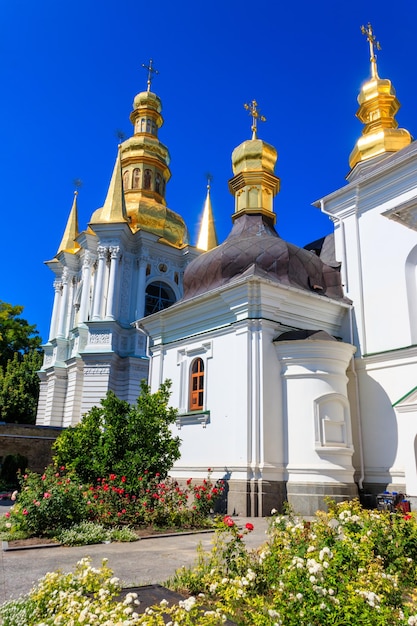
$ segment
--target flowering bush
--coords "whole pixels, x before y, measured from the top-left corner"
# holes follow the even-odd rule
[[[268,541],[257,553],[248,553],[241,538],[242,534],[230,518],[226,517],[218,523],[219,531],[212,551],[208,554],[200,554],[198,562],[193,569],[181,569],[169,583],[172,588],[195,595],[197,605],[219,609],[230,619],[238,624],[312,626],[358,624],[381,626],[400,624],[417,625],[417,600],[412,592],[417,582],[417,524],[414,516],[362,510],[357,501],[330,505],[329,513],[318,513],[313,523],[286,516],[275,515],[271,518]],[[203,594],[204,598],[200,603],[199,594]]]
[[[190,479],[184,488],[180,487],[176,481],[168,478],[162,480],[158,472],[152,476],[147,471],[136,479],[137,485],[136,494],[131,495],[125,488],[126,480],[124,475],[111,474],[106,478],[99,478],[95,485],[82,486],[72,472],[67,472],[63,466],[59,468],[52,465],[47,468],[42,476],[29,472],[20,478],[21,490],[17,495],[17,500],[7,517],[7,527],[0,528],[3,532],[3,537],[9,539],[36,536],[62,537],[62,529],[71,529],[70,537],[77,537],[76,541],[80,541],[83,535],[89,540],[85,543],[91,543],[91,535],[99,531],[90,527],[87,533],[71,528],[76,524],[85,521],[95,522],[108,528],[134,526],[174,527],[178,528],[202,527],[212,523],[209,517],[209,506],[213,506],[224,490],[222,482],[214,484],[209,475],[201,484],[193,484]]]
[[[126,491],[124,477],[112,474],[106,479],[98,479],[96,486],[90,486],[86,494],[89,519],[99,521],[105,525],[128,524],[135,526],[175,527],[179,528],[201,526],[207,524],[210,510],[221,495],[224,488],[222,480],[214,484],[209,473],[207,478],[200,484],[193,484],[191,479],[187,480],[187,484],[183,489],[175,480],[168,478],[162,480],[159,473],[153,475],[145,471],[137,480],[138,486],[133,496]]]
[[[413,592],[417,582],[416,548],[417,526],[415,516],[362,510],[357,501],[331,505],[328,513],[318,513],[313,522],[275,514],[271,517],[268,541],[257,551],[250,552],[245,548],[244,535],[254,530],[250,522],[242,530],[229,515],[216,520],[217,529],[211,553],[200,552],[195,568],[179,570],[167,586],[192,595],[171,608],[164,599],[159,605],[147,608],[141,616],[133,593],[126,600],[117,602],[118,582],[104,563],[101,569],[92,568],[87,558],[81,561],[73,574],[47,574],[27,596],[0,606],[0,617],[4,626],[63,625],[81,623],[159,626],[163,624],[178,625],[218,626],[228,619],[242,626],[341,626],[362,624],[368,626],[417,626],[417,599]]]
[[[66,472],[64,467],[58,468],[50,464],[42,475],[31,472],[20,476],[20,491],[17,496],[17,500],[7,517],[10,525],[10,534],[16,533],[28,536],[53,536],[57,528],[66,528],[86,518],[87,512],[86,502],[83,496],[83,488],[72,473]]]

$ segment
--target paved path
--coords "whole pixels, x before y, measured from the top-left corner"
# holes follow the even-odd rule
[[[213,533],[200,533],[198,534],[142,539],[133,543],[123,543],[103,544],[70,548],[64,547],[36,548],[13,551],[1,551],[0,592],[0,603],[28,592],[34,583],[46,573],[54,570],[70,571],[82,557],[91,556],[93,565],[100,565],[103,558],[107,558],[109,566],[126,587],[165,582],[179,567],[192,565],[197,557],[197,547],[200,542],[204,549],[210,550]],[[266,539],[267,520],[263,518],[236,518],[235,521],[242,527],[249,521],[254,524],[254,531],[245,536],[245,542],[249,548],[258,548]]]

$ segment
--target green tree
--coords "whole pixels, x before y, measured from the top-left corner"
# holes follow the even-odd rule
[[[8,361],[13,359],[15,353],[26,354],[33,350],[39,350],[42,342],[35,325],[31,325],[24,319],[20,317],[23,311],[24,307],[20,305],[12,305],[0,300],[0,366],[5,367]]]
[[[39,379],[37,372],[40,368],[42,364],[42,354],[36,350],[32,350],[26,354],[15,352],[13,358],[7,362],[5,366],[0,366],[0,421],[15,423],[19,423],[34,424],[36,419],[36,413],[39,394]]]
[[[82,419],[80,423],[63,431],[52,446],[55,454],[54,460],[58,465],[74,470],[82,482],[95,482],[99,478],[114,474],[125,477],[125,485],[127,490],[134,494],[138,489],[138,476],[147,472],[152,475],[158,473],[164,478],[180,455],[180,439],[172,434],[170,427],[176,420],[177,410],[168,406],[171,382],[167,381],[161,385],[158,391],[152,394],[148,385],[142,379],[141,384],[141,393],[135,406],[119,399],[113,392],[108,392],[100,407],[93,407]]]

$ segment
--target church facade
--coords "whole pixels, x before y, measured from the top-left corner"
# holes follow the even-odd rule
[[[236,200],[230,235],[216,246],[209,202],[205,227],[212,230],[205,252],[199,252],[185,242],[185,227],[179,216],[168,214],[161,191],[170,176],[164,152],[146,151],[147,141],[160,145],[155,132],[161,123],[159,99],[150,91],[137,95],[132,113],[135,135],[121,145],[105,207],[94,213],[88,230],[80,235],[71,216],[58,255],[49,263],[57,278],[50,339],[45,349],[38,423],[58,425],[73,423],[110,388],[131,402],[137,393],[139,377],[148,375],[153,392],[165,378],[173,381],[171,403],[179,410],[175,432],[182,438],[181,457],[171,472],[180,481],[204,477],[210,466],[213,477],[227,480],[227,512],[243,515],[266,515],[288,501],[298,513],[311,514],[324,505],[326,495],[338,500],[392,489],[417,499],[417,148],[407,130],[399,129],[395,117],[399,104],[390,81],[378,77],[372,29],[364,29],[370,46],[371,78],[361,87],[358,115],[364,130],[352,152],[347,185],[314,203],[333,221],[334,232],[303,249],[285,241],[276,233],[273,200],[279,189],[275,148],[257,137],[257,103],[249,105],[253,118],[252,137],[233,150],[230,190]],[[131,189],[135,169],[151,171],[151,189]],[[155,218],[155,201],[166,209],[168,232],[158,230],[162,220]],[[171,294],[169,300],[151,303],[155,283]],[[156,190],[156,175],[160,176],[159,196]]]

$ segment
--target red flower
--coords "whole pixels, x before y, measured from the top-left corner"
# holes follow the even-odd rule
[[[46,475],[44,473],[41,478],[42,482],[43,481],[46,479]]]
[[[254,530],[254,525],[252,523],[248,522],[247,524],[246,522],[245,528],[250,532]]]
[[[212,468],[208,468],[208,470],[206,471],[211,472],[212,470]]]
[[[159,477],[160,475],[160,473],[156,473],[155,476],[155,477]]]
[[[27,509],[23,509],[22,514],[26,516],[27,514],[28,516],[28,512]]]
[[[109,475],[109,479],[113,481],[116,479],[116,475],[112,473],[112,474]]]
[[[231,517],[227,515],[223,519],[223,523],[229,527],[233,527],[235,524]]]
[[[405,515],[404,514],[403,519],[407,521],[411,519],[412,519],[412,515],[408,513],[408,514]]]
[[[125,483],[126,482],[126,478],[127,477],[123,476],[121,478],[122,483]]]

